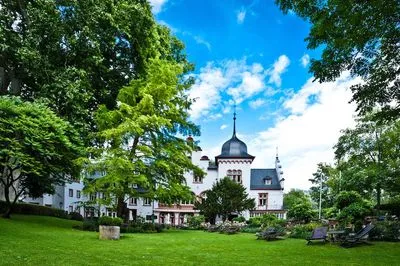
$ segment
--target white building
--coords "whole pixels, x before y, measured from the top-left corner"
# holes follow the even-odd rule
[[[251,165],[255,157],[247,153],[247,145],[236,136],[236,117],[234,117],[233,137],[223,144],[220,155],[216,156],[214,162],[209,159],[208,156],[202,154],[202,150],[200,148],[193,152],[191,157],[193,164],[198,165],[206,174],[204,178],[197,177],[190,173],[186,177],[186,182],[198,199],[203,198],[206,190],[211,189],[213,185],[216,181],[226,177],[232,178],[236,182],[241,183],[245,188],[250,197],[254,199],[257,207],[253,210],[248,210],[240,214],[247,219],[268,213],[274,214],[280,218],[286,218],[286,213],[283,207],[283,174],[278,156],[276,156],[274,168],[256,169],[252,169]],[[159,204],[153,209],[159,223],[178,225],[185,222],[188,215],[198,214],[198,211],[193,209],[193,203],[189,202],[170,206]],[[194,141],[189,136],[188,141]]]
[[[211,189],[215,182],[225,177],[229,177],[236,182],[241,183],[245,188],[250,197],[254,199],[257,207],[253,210],[248,210],[240,214],[247,219],[267,213],[275,214],[278,218],[286,218],[286,213],[283,207],[283,174],[278,156],[276,155],[274,168],[252,169],[251,166],[255,157],[247,153],[247,145],[236,136],[236,118],[234,115],[234,126],[232,138],[225,142],[221,149],[221,154],[215,157],[215,161],[211,161],[207,156],[202,154],[201,147],[192,152],[191,159],[193,163],[201,168],[207,174],[202,178],[189,174],[186,175],[186,182],[198,200],[203,198],[206,190]],[[153,214],[157,223],[179,225],[186,222],[188,217],[199,213],[199,211],[194,209],[194,202],[181,202],[178,204],[168,205],[157,202],[153,202],[149,199],[141,198],[126,198],[130,221],[138,216],[140,216],[151,222]],[[102,193],[98,193],[91,195],[87,198],[82,194],[83,186],[83,182],[74,182],[63,186],[57,186],[55,195],[46,195],[42,198],[37,199],[25,198],[25,202],[63,209],[68,212],[78,212],[85,216],[92,216],[103,215],[116,216],[115,211],[105,206],[99,206],[96,208],[90,208],[85,210],[81,208],[82,202],[102,197]],[[188,137],[188,142],[192,142],[194,138]]]

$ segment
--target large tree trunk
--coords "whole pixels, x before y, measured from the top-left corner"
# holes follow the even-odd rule
[[[5,199],[7,208],[6,211],[2,216],[4,218],[10,219],[11,217],[12,209],[12,205],[13,205],[10,200],[9,189],[8,185],[7,187],[6,185],[4,188],[5,195]]]
[[[126,202],[124,201],[124,197],[122,196],[123,197],[118,197],[117,202],[117,216],[123,219],[124,222],[128,222],[129,220],[129,210],[128,210]]]

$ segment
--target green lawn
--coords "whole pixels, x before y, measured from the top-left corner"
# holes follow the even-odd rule
[[[157,234],[126,234],[120,241],[98,241],[98,234],[93,232],[84,232],[72,229],[72,225],[80,223],[61,219],[47,217],[14,215],[11,220],[0,219],[0,265],[130,265],[135,264],[148,265],[295,265],[317,264],[322,265],[400,265],[400,243],[387,243],[375,242],[371,245],[367,245],[346,249],[331,244],[306,246],[304,240],[289,239],[270,242],[255,240],[254,235],[243,233],[236,235],[226,235],[196,231],[178,231],[172,230]]]

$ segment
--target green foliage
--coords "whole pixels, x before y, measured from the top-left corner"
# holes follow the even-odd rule
[[[337,218],[341,221],[354,222],[359,222],[363,221],[366,216],[372,215],[372,205],[369,201],[365,200],[360,200],[362,201],[352,203],[346,207],[342,209],[340,213]]]
[[[337,196],[336,203],[336,207],[341,210],[349,206],[353,203],[357,203],[362,201],[362,197],[357,192],[353,191],[343,191]]]
[[[87,231],[98,231],[99,229],[99,225],[97,219],[84,219],[84,220],[82,224],[82,230]]]
[[[130,221],[127,225],[128,226],[122,226],[120,230],[121,230],[121,233],[159,233],[163,231],[165,227],[165,225],[161,224],[155,224],[147,222],[143,220],[138,220],[134,221]]]
[[[371,114],[357,120],[357,126],[353,129],[348,129],[344,130],[335,147],[336,160],[340,161],[339,168],[342,172],[341,186],[343,190],[354,190],[361,194],[363,198],[370,199],[375,192],[377,205],[380,205],[382,189],[390,195],[396,195],[400,193],[400,149],[398,148],[400,135],[400,121],[382,124],[371,119]]]
[[[70,124],[58,117],[48,108],[40,104],[33,102],[23,102],[19,97],[14,97],[0,96],[0,182],[4,189],[6,202],[11,206],[22,195],[26,194],[32,197],[39,197],[46,193],[54,193],[54,185],[64,183],[80,176],[80,166],[77,159],[84,155],[82,142],[80,137]]]
[[[302,203],[308,202],[310,201],[308,196],[303,192],[305,191],[295,189],[291,189],[289,192],[284,194],[283,203],[285,209],[290,209],[297,204]]]
[[[199,229],[201,228],[201,224],[205,222],[205,219],[204,215],[195,215],[197,216],[192,216],[188,217],[188,224],[191,229]]]
[[[234,218],[233,217],[232,221],[242,223],[246,221],[245,217],[241,216],[239,216]]]
[[[36,205],[24,203],[17,203],[12,207],[13,213],[17,214],[32,215],[49,216],[61,218],[65,219],[69,219],[69,217],[65,211],[60,209],[52,208],[49,207]],[[3,201],[0,201],[0,213],[6,213],[9,207],[7,203]]]
[[[215,221],[216,215],[221,215],[224,221],[228,219],[229,215],[233,212],[239,213],[245,210],[252,209],[256,206],[253,198],[248,198],[245,187],[242,185],[233,181],[227,177],[217,181],[210,190],[206,191],[206,198],[202,202],[198,202],[195,204],[196,208],[200,210],[203,215],[210,221]]]
[[[80,213],[74,212],[68,214],[69,219],[78,221],[82,221],[84,220],[83,216]]]
[[[400,241],[400,222],[398,221],[382,221],[374,223],[375,228],[371,231],[370,235],[369,235],[371,239],[383,241]]]
[[[322,193],[321,196],[321,207],[324,208],[332,207],[334,205],[335,197],[338,192],[336,185],[336,183],[333,183],[338,177],[340,175],[337,169],[328,164],[324,163],[319,163],[317,166],[317,171],[313,174],[313,178],[309,180],[314,185],[310,187],[310,196],[315,205],[319,206],[320,194],[320,188]],[[322,181],[322,186],[320,185]]]
[[[300,224],[296,225],[291,228],[290,229],[290,233],[289,237],[292,238],[296,238],[305,239],[310,236],[311,236],[313,230],[316,228],[321,226],[321,224],[317,223],[308,223],[306,224]]]
[[[284,12],[293,12],[305,19],[311,24],[310,32],[306,39],[309,49],[317,49],[322,47],[323,51],[320,59],[312,59],[310,70],[318,81],[322,82],[335,80],[345,71],[350,71],[352,76],[358,76],[362,78],[362,82],[352,86],[353,101],[357,102],[359,112],[366,113],[378,106],[381,108],[379,115],[382,118],[389,119],[393,117],[400,117],[399,73],[400,49],[398,42],[400,38],[400,28],[398,24],[400,13],[400,5],[398,0],[372,1],[366,1],[350,0],[346,1],[330,0],[325,1],[307,0],[276,0],[276,2]]]
[[[163,60],[151,60],[148,66],[146,77],[134,80],[127,86],[121,89],[118,95],[119,105],[114,109],[109,109],[105,106],[101,106],[96,114],[96,120],[100,131],[97,135],[98,141],[104,143],[97,149],[92,149],[92,153],[96,160],[87,161],[87,173],[93,173],[100,172],[105,173],[103,177],[92,180],[87,179],[86,193],[92,193],[98,191],[103,192],[110,201],[109,203],[117,203],[117,216],[125,217],[125,213],[122,208],[127,194],[131,197],[145,197],[172,204],[181,200],[192,200],[193,196],[189,188],[185,183],[185,174],[190,171],[199,176],[204,175],[203,171],[192,163],[187,154],[191,153],[193,147],[177,136],[177,133],[199,135],[199,128],[190,121],[188,111],[190,107],[190,101],[186,95],[188,89],[180,80],[179,76],[183,74],[181,65]],[[142,188],[141,192],[137,189],[137,185]]]
[[[146,75],[149,59],[158,58],[182,64],[186,73],[194,67],[188,62],[182,51],[184,47],[182,43],[170,34],[169,29],[156,23],[148,2],[140,0],[124,1],[101,0],[87,1],[59,1],[55,0],[37,1],[19,0],[21,1],[1,1],[0,22],[0,95],[9,94],[22,96],[25,100],[41,99],[49,105],[53,111],[70,122],[85,138],[91,132],[96,130],[93,113],[99,104],[103,104],[112,109],[117,105],[116,98],[120,89],[128,84],[132,79]],[[184,83],[190,84],[190,79]]]
[[[290,218],[298,221],[302,221],[306,223],[316,216],[316,212],[317,211],[313,210],[312,205],[308,202],[304,202],[306,203],[301,203],[297,204],[290,209],[288,210],[287,214],[288,218]]]
[[[122,224],[123,220],[121,218],[117,217],[113,218],[114,217],[105,216],[103,216],[98,219],[98,223],[99,225],[112,226],[120,226]]]

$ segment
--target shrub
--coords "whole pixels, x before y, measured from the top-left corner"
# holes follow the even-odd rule
[[[351,222],[353,223],[359,221],[363,221],[365,217],[372,214],[372,205],[369,201],[365,200],[362,200],[358,202],[354,202],[347,206],[343,208],[338,216],[339,221]]]
[[[98,227],[99,225],[96,219],[85,219],[82,224],[82,230],[87,231],[98,231]]]
[[[240,231],[244,233],[253,233],[253,234],[261,231],[261,228],[259,227],[252,227],[248,225],[244,227],[242,227]]]
[[[32,215],[47,216],[57,217],[60,218],[67,219],[69,218],[66,212],[63,210],[49,207],[37,205],[25,203],[16,203],[13,207],[13,213],[18,214]],[[4,213],[6,210],[6,203],[2,201],[0,201],[0,213]]]
[[[246,221],[246,219],[242,216],[238,216],[240,217],[236,217],[231,220],[235,222],[240,222],[241,223]]]
[[[372,239],[376,240],[391,241],[400,241],[400,222],[398,221],[380,221],[382,222],[378,222],[374,223],[375,227],[370,233],[371,240]]]
[[[73,212],[68,215],[69,217],[69,219],[79,221],[83,221],[83,217],[80,213],[74,212]]]
[[[255,227],[259,228],[260,227],[262,223],[261,220],[261,216],[256,216],[258,217],[253,217],[249,219],[248,224],[249,227]]]
[[[121,218],[117,217],[113,218],[114,217],[105,216],[103,216],[99,218],[98,223],[99,225],[112,226],[121,226],[121,225],[123,221]]]
[[[193,229],[199,229],[203,228],[201,226],[205,221],[205,217],[202,215],[196,215],[198,216],[194,216],[188,217],[188,223],[190,228]]]
[[[310,236],[311,236],[313,230],[316,228],[321,226],[321,224],[317,223],[310,223],[306,224],[299,224],[294,226],[290,229],[290,233],[289,237],[293,238],[297,238],[304,239]]]

